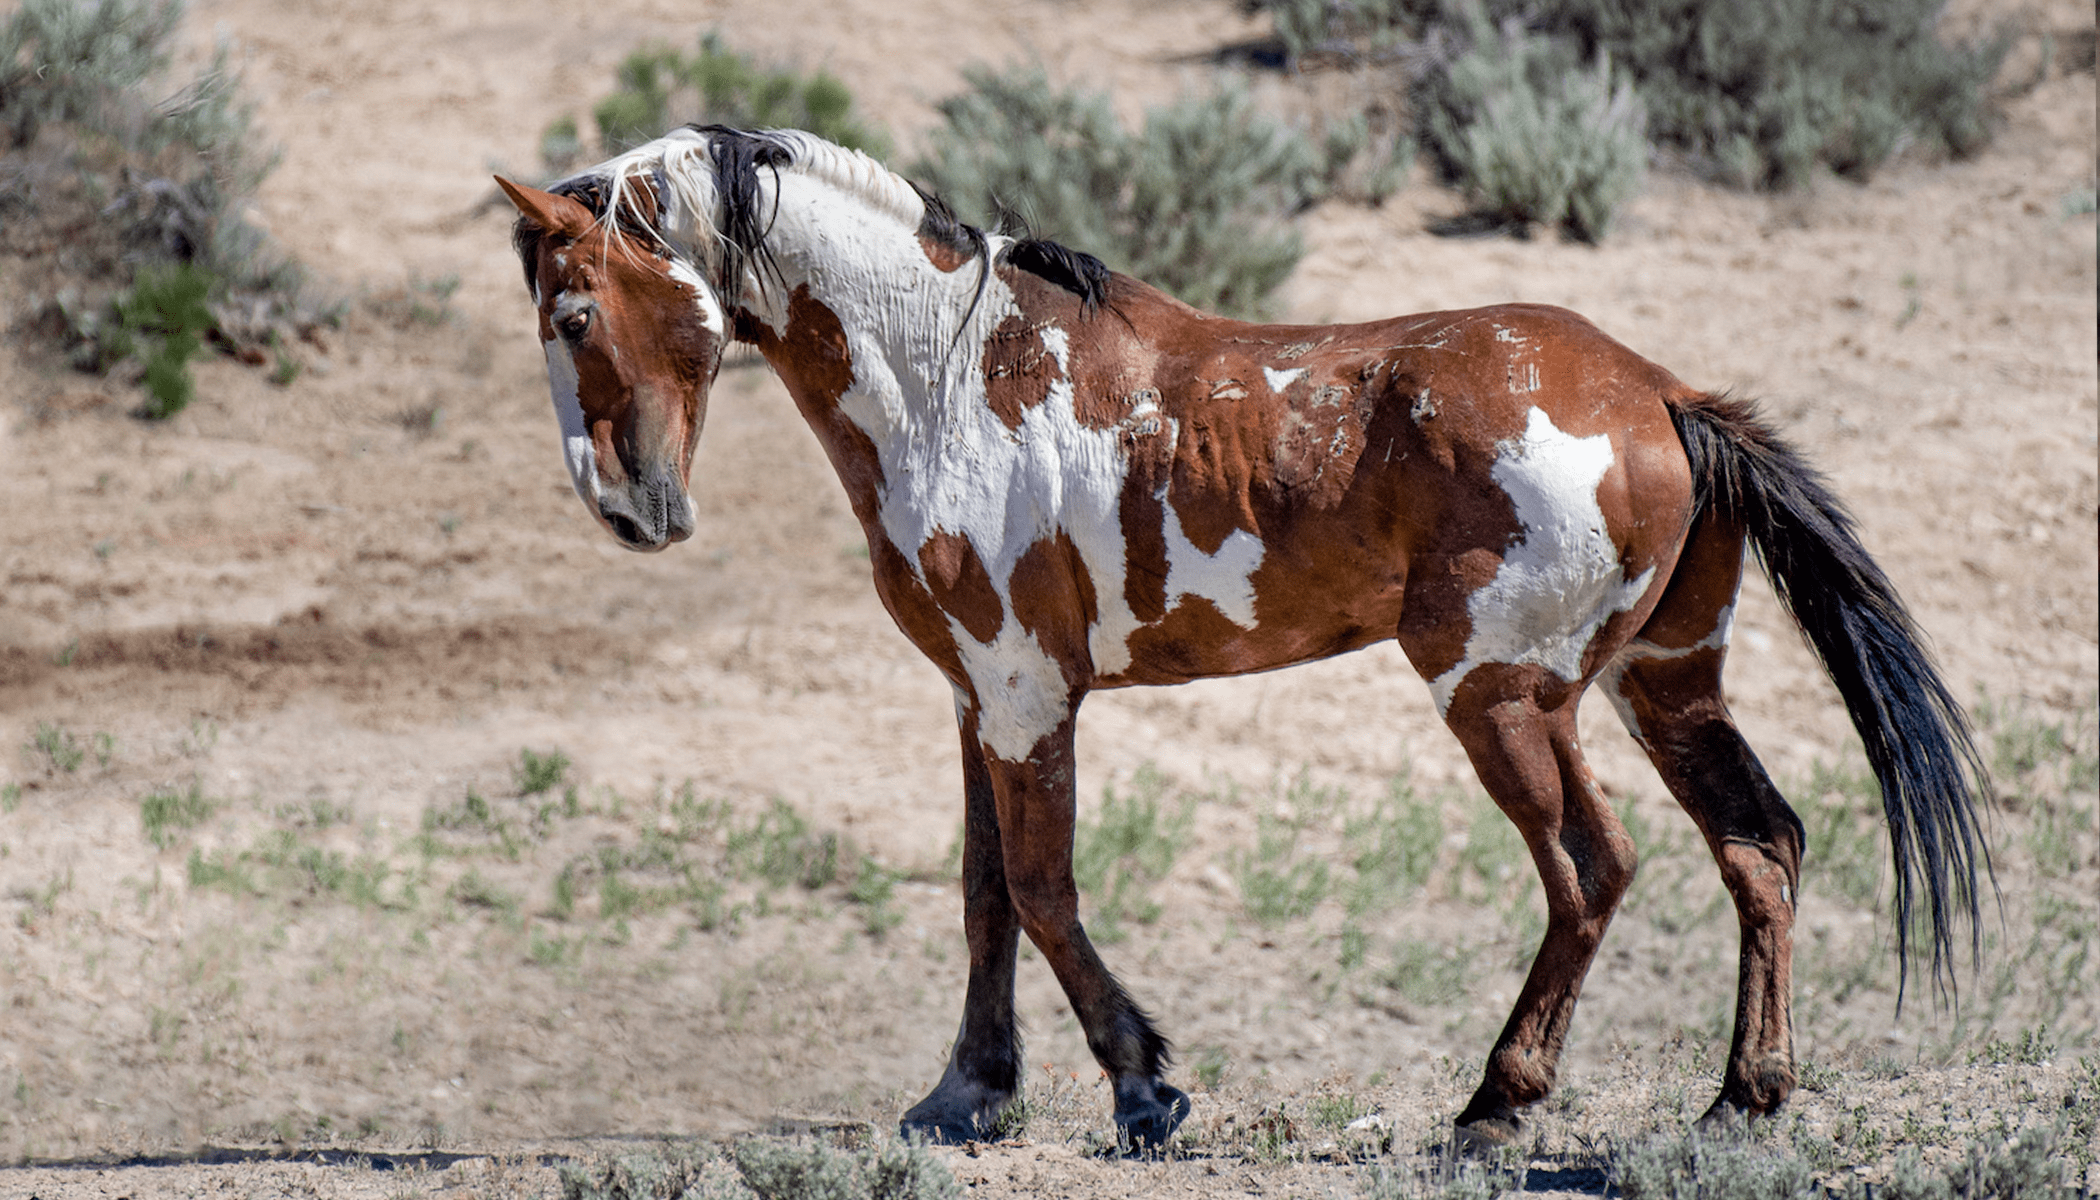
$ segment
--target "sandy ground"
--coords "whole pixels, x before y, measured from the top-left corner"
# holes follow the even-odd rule
[[[783,1119],[887,1123],[937,1076],[961,998],[960,897],[946,866],[959,823],[949,694],[875,602],[862,541],[817,447],[761,364],[725,371],[694,473],[700,532],[668,555],[626,555],[586,520],[561,470],[529,311],[488,171],[534,173],[540,130],[597,99],[626,50],[716,25],[738,49],[833,70],[907,146],[968,63],[1036,57],[1139,108],[1204,81],[1211,52],[1262,30],[1216,0],[749,4],[199,0],[188,21],[194,51],[231,36],[266,133],[285,150],[255,217],[351,302],[289,389],[226,360],[200,368],[200,401],[161,427],[127,418],[128,396],[11,338],[0,349],[0,512],[7,514],[0,624],[0,906],[0,1157],[44,1162],[179,1153],[205,1144],[407,1155],[408,1174],[284,1164],[0,1171],[6,1195],[521,1193],[548,1186],[538,1159],[613,1137],[737,1133]],[[1568,304],[1692,383],[1757,395],[1833,479],[1939,652],[1956,694],[1988,701],[1999,731],[2062,726],[2091,751],[2097,645],[2095,219],[2066,205],[2095,182],[2091,63],[2012,95],[1996,146],[1967,164],[1900,163],[1863,188],[1830,180],[1799,196],[1740,196],[1657,175],[1605,246],[1434,239],[1423,226],[1460,204],[1424,178],[1377,210],[1333,204],[1305,218],[1309,254],[1285,293],[1293,319],[1338,321],[1513,299]],[[1107,953],[1207,1079],[1189,1145],[1240,1146],[1224,1123],[1339,1090],[1425,1139],[1456,1109],[1520,979],[1540,907],[1524,868],[1478,869],[1494,840],[1460,754],[1395,648],[1268,676],[1093,697],[1080,730],[1083,803],[1155,769],[1169,804],[1199,798],[1188,843],[1152,894],[1165,910]],[[1823,1064],[1968,1063],[1982,1045],[2049,1023],[2063,1062],[2094,1053],[2100,849],[2092,791],[2056,777],[2050,799],[2010,803],[1994,824],[2005,915],[1964,1009],[1895,1008],[1885,919],[1809,879],[1800,979],[1801,1055]],[[1605,786],[1658,832],[1643,884],[1590,977],[1564,1081],[1659,1112],[1657,1061],[1681,1066],[1678,1107],[1702,1108],[1727,1032],[1735,946],[1716,882],[1646,762],[1597,703],[1582,730]],[[556,875],[676,829],[685,787],[739,815],[679,849],[696,855],[778,798],[820,829],[898,873],[886,900],[730,879],[721,916],[681,900],[614,917],[608,891],[559,913]],[[1337,965],[1348,917],[1337,899],[1278,927],[1250,920],[1236,882],[1264,827],[1298,826],[1303,858],[1345,862],[1348,825],[1402,776],[1439,808],[1450,837],[1430,886],[1360,918],[1369,967]],[[1739,722],[1780,780],[1857,761],[1835,695],[1761,583],[1746,592],[1728,683]],[[982,1194],[1215,1193],[1219,1170],[1260,1195],[1354,1187],[1309,1148],[1280,1165],[1215,1153],[1141,1169],[1099,1163],[1042,1130],[1032,1143],[952,1158]],[[1032,1059],[1098,1129],[1108,1108],[1055,983],[1031,956],[1021,985]],[[520,749],[565,752],[578,803],[550,816],[515,781]],[[1415,994],[1371,979],[1416,944],[1460,966],[1457,992]],[[142,835],[142,800],[195,787],[213,815],[156,845]],[[2044,3],[2007,10],[2040,30],[2092,37],[2088,6]],[[0,261],[0,327],[47,300],[19,264]],[[1993,1096],[2063,1089],[2032,1062],[1974,1085]],[[1602,1108],[1547,1118],[1563,1165]],[[327,864],[386,868],[361,900]],[[472,794],[495,815],[466,833],[447,823]],[[247,885],[212,884],[196,864],[246,864]],[[69,770],[38,741],[82,751]]]

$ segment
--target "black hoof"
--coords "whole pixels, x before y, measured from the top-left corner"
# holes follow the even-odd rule
[[[1150,1099],[1119,1107],[1113,1116],[1118,1126],[1119,1140],[1136,1153],[1153,1153],[1158,1151],[1187,1117],[1191,1109],[1191,1102],[1185,1092],[1163,1083],[1156,1083],[1152,1085]]]
[[[909,1110],[900,1121],[900,1134],[907,1138],[919,1137],[936,1144],[960,1145],[967,1142],[994,1140],[1014,1097],[985,1089],[964,1087],[953,1089],[940,1088]]]

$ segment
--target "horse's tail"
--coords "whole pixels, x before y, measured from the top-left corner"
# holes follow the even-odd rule
[[[1691,464],[1696,512],[1715,510],[1741,522],[1776,592],[1820,658],[1845,704],[1881,790],[1894,864],[1894,912],[1899,958],[1899,1008],[1908,972],[1914,901],[1922,886],[1932,941],[1932,977],[1943,989],[1953,984],[1952,952],[1955,917],[1968,916],[1972,960],[1980,947],[1978,863],[1989,873],[1990,858],[1979,828],[1975,796],[1989,796],[1989,781],[1963,710],[1944,683],[1918,630],[1887,577],[1860,543],[1851,517],[1820,475],[1763,422],[1752,403],[1725,396],[1698,396],[1672,401],[1672,417]]]

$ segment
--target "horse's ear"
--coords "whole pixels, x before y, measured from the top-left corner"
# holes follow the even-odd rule
[[[595,224],[596,219],[586,207],[574,199],[515,183],[496,175],[495,181],[519,212],[523,218],[550,233],[572,237],[580,236]]]

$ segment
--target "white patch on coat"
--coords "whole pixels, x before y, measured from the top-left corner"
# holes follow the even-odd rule
[[[668,272],[671,278],[693,291],[695,307],[701,315],[703,326],[709,333],[720,339],[727,340],[727,322],[723,309],[714,296],[712,289],[691,265],[675,258],[670,261]]]
[[[1204,553],[1187,537],[1178,513],[1170,503],[1163,503],[1168,571],[1166,586],[1167,604],[1171,610],[1187,595],[1209,599],[1228,620],[1249,630],[1256,626],[1255,593],[1251,577],[1265,556],[1265,545],[1254,535],[1242,529],[1232,529],[1214,553]]]
[[[989,642],[979,642],[951,616],[948,621],[964,668],[978,697],[978,741],[991,756],[1006,762],[1026,761],[1043,737],[1056,730],[1071,714],[1068,686],[1059,663],[1041,648],[1036,636],[1009,618]]]
[[[1306,368],[1294,368],[1281,371],[1264,366],[1263,371],[1271,391],[1280,395],[1293,383],[1309,374]]]
[[[564,456],[575,490],[595,514],[598,510],[599,482],[595,464],[595,453],[580,401],[578,373],[570,348],[557,336],[543,343],[551,394],[561,433]]]
[[[1727,648],[1732,634],[1734,608],[1732,604],[1721,610],[1716,626],[1706,637],[1691,645],[1678,648],[1667,648],[1637,637],[1620,651],[1599,677],[1599,681],[1624,726],[1637,741],[1646,741],[1629,698],[1622,691],[1624,671],[1631,665],[1641,662],[1679,659],[1704,650]]]
[[[1468,598],[1471,631],[1461,661],[1429,684],[1440,713],[1446,711],[1457,687],[1474,668],[1487,663],[1539,665],[1570,683],[1581,676],[1583,656],[1596,632],[1612,616],[1636,605],[1655,577],[1653,566],[1631,580],[1626,579],[1596,496],[1597,488],[1615,460],[1608,435],[1575,438],[1557,429],[1541,409],[1533,407],[1524,434],[1499,442],[1492,477],[1510,498],[1521,534],[1506,551],[1495,578]]]

